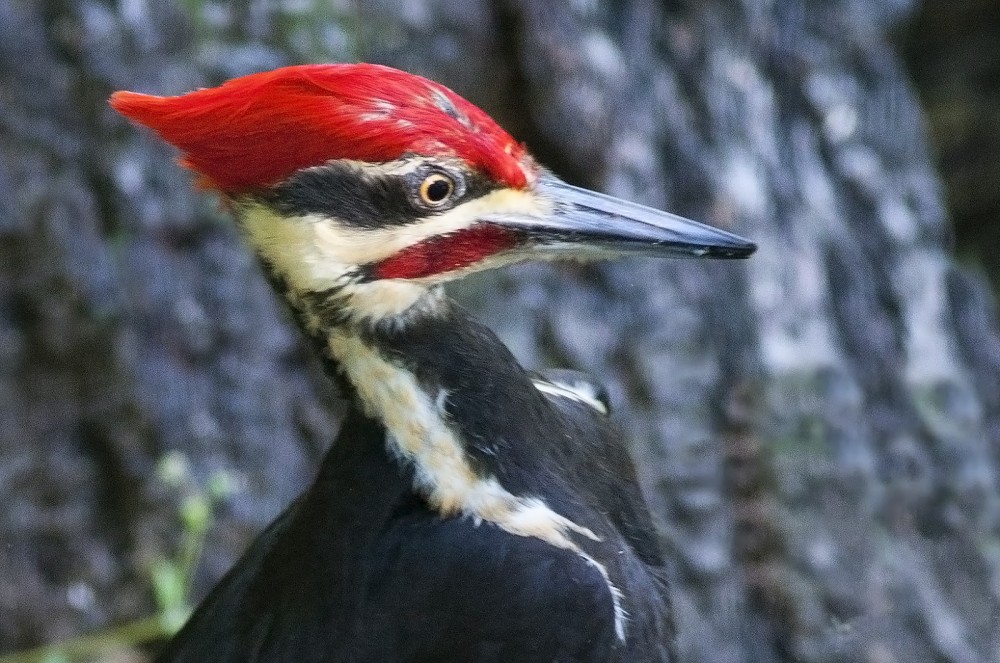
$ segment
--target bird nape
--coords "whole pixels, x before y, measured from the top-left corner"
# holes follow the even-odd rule
[[[482,270],[531,259],[595,259],[629,255],[746,258],[756,246],[731,233],[564,183],[543,168],[485,113],[440,84],[387,67],[360,64],[294,66],[235,79],[173,98],[118,91],[110,100],[117,112],[150,128],[181,151],[181,162],[225,199],[277,291],[287,300],[300,327],[319,347],[327,372],[344,386],[352,407],[312,486],[263,532],[158,656],[163,663],[303,663],[672,662],[674,636],[661,551],[626,448],[608,418],[608,405],[598,384],[572,371],[532,373],[523,369],[499,339],[444,295],[442,283]]]

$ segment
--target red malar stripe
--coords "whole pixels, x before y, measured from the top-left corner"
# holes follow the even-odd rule
[[[376,277],[382,279],[416,279],[456,270],[471,265],[497,253],[513,248],[520,243],[520,236],[515,232],[492,224],[482,224],[448,235],[433,237],[413,245],[376,264],[374,271]]]

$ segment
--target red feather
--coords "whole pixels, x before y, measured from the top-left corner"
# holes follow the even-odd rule
[[[416,279],[463,268],[497,253],[514,248],[521,242],[521,237],[511,230],[491,224],[479,224],[452,234],[432,237],[411,246],[380,262],[375,266],[374,275],[380,279]]]
[[[124,91],[113,93],[110,103],[117,112],[152,129],[182,152],[181,163],[200,174],[205,185],[230,194],[271,186],[301,169],[321,164],[332,159],[349,159],[373,162],[391,161],[407,153],[458,158],[511,187],[524,187],[534,178],[536,168],[522,147],[483,111],[440,84],[392,68],[368,64],[296,65],[230,80],[219,86],[172,97],[161,97]]]

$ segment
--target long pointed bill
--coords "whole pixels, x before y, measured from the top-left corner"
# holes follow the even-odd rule
[[[567,184],[549,173],[539,180],[535,192],[552,204],[552,212],[543,216],[514,214],[490,216],[483,221],[512,229],[532,237],[532,254],[559,253],[567,256],[600,258],[621,255],[641,255],[667,257],[747,258],[755,252],[757,246],[753,242],[731,233],[672,214]]]

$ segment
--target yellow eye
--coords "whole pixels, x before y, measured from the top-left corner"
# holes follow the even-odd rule
[[[421,183],[419,191],[421,200],[424,204],[430,207],[439,207],[447,203],[454,193],[456,188],[455,182],[449,176],[439,173],[433,173],[425,178]]]

